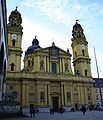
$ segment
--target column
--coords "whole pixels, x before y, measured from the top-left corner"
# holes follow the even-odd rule
[[[27,83],[26,88],[26,106],[29,106],[29,87]]]
[[[83,93],[84,95],[83,91],[84,93],[83,88],[83,84],[81,84],[80,89],[80,96],[81,104],[85,104],[83,102],[84,97]]]
[[[51,105],[50,100],[50,85],[48,85],[48,105]]]
[[[62,73],[62,62],[60,57],[60,61],[59,65],[60,63],[60,67],[59,70],[60,68],[60,73]]]
[[[81,96],[82,95],[81,90],[81,84],[78,84],[78,96],[79,104],[81,104],[82,103]]]
[[[88,104],[88,99],[87,92],[88,94],[87,89],[88,88],[87,85],[85,85],[84,90],[84,97],[85,95],[84,99],[85,97],[84,102],[86,104]]]
[[[70,89],[71,101],[71,105],[73,105],[73,92],[72,83],[70,83]]]
[[[94,90],[93,84],[90,85],[91,91],[91,100],[92,104],[95,104],[95,98],[94,93],[95,95]]]
[[[64,84],[64,95],[65,105],[67,105],[67,97],[66,86]]]
[[[37,85],[37,105],[40,105],[40,85]]]
[[[45,105],[47,105],[47,85],[44,86],[44,90],[45,100]]]
[[[63,57],[62,61],[63,73],[65,73],[65,67],[64,63],[64,59]]]
[[[36,60],[37,66],[37,71],[40,71],[40,56],[37,56],[37,62]]]
[[[47,71],[50,72],[50,68],[49,61],[49,57],[47,57]]]
[[[63,89],[63,85],[61,85],[61,105],[64,105],[64,96]]]
[[[46,55],[44,58],[44,71],[46,72],[47,71],[46,66],[47,68],[46,64],[47,62],[46,59]]]
[[[59,63],[56,63],[57,67],[57,73],[59,73]]]
[[[25,84],[23,82],[22,87],[22,106],[26,106],[25,101],[26,100],[25,95]]]

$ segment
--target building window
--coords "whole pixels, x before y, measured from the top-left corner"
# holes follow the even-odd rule
[[[68,69],[68,66],[66,62],[65,64],[65,71],[69,70]]]
[[[77,58],[77,52],[75,50],[75,58]]]
[[[43,64],[44,64],[42,60],[40,63],[40,69],[43,69]]]
[[[87,89],[88,93],[90,90],[88,87]]]
[[[28,66],[30,66],[30,60],[28,60]]]
[[[85,68],[85,76],[87,76],[87,70]]]
[[[70,93],[67,93],[67,100],[70,101],[71,99]]]
[[[78,75],[80,75],[80,71],[76,70],[75,74]]]
[[[96,100],[100,99],[98,98],[98,94],[96,94]]]
[[[82,50],[82,55],[85,56],[84,50]]]
[[[15,47],[15,40],[12,41],[12,46]]]
[[[43,101],[44,101],[44,93],[42,91],[40,95],[40,100]]]
[[[88,100],[90,100],[90,95],[88,95]]]
[[[56,74],[56,63],[52,63],[52,73],[55,74]]]
[[[11,71],[14,71],[14,63],[11,63]]]
[[[13,90],[13,86],[10,86],[10,90]]]
[[[95,87],[95,93],[99,92],[98,91],[97,87],[96,89]]]

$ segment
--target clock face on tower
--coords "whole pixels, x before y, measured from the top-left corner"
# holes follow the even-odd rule
[[[15,39],[17,38],[17,35],[16,34],[12,34],[12,38]]]
[[[85,45],[83,44],[81,44],[81,48],[84,49],[85,47]]]

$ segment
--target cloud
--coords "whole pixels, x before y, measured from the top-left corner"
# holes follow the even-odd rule
[[[66,51],[68,47],[70,50],[70,52],[72,52],[71,47],[71,38],[68,38],[54,31],[50,30],[39,24],[35,24],[35,22],[33,22],[28,19],[24,17],[23,18],[23,25],[22,23],[23,29],[23,33],[22,44],[23,52],[23,56],[22,61],[24,57],[25,52],[24,54],[24,52],[28,49],[27,48],[32,45],[32,41],[35,37],[36,34],[37,36],[38,41],[39,39],[39,45],[43,48],[48,47],[52,45],[52,42],[55,42],[55,45],[61,48]],[[22,62],[22,66],[23,68],[23,64]],[[65,44],[66,43],[68,44]]]
[[[22,5],[25,5],[27,7],[32,7],[36,10],[40,10],[40,12],[44,13],[45,18],[46,16],[50,18],[52,22],[53,21],[57,23],[61,23],[67,26],[68,26],[72,27],[76,19],[79,19],[82,24],[85,24],[86,32],[89,28],[88,34],[90,30],[91,32],[92,26],[96,26],[96,21],[94,20],[98,18],[98,16],[103,15],[103,9],[101,5],[100,5],[98,1],[90,2],[92,1],[84,0],[73,0],[75,1],[71,0],[28,0]]]
[[[92,76],[94,77],[98,77],[97,72],[96,62],[95,57],[94,50],[93,46],[92,49],[90,46],[89,51],[89,53],[91,60]],[[99,50],[97,50],[95,49],[96,56],[98,68],[99,72],[99,76],[102,77],[103,77],[103,60],[102,62],[103,58],[103,52],[102,52]]]
[[[32,41],[34,38],[36,34],[37,36],[38,41],[39,39],[39,45],[43,48],[51,46],[53,41],[55,42],[55,45],[62,49],[64,49],[66,51],[67,48],[69,48],[71,55],[72,53],[71,42],[71,38],[68,38],[58,33],[48,29],[43,26],[39,25],[41,24],[36,24],[31,21],[28,19],[24,17],[23,20],[23,39],[22,43],[23,53],[22,62],[23,60],[25,51],[26,51],[28,47],[32,45]],[[94,51],[93,47],[90,47],[88,51],[89,51],[89,55],[91,59],[91,60],[92,76],[95,77],[97,77],[96,66],[95,60]],[[100,77],[103,77],[102,70],[103,66],[102,62],[103,58],[103,52],[102,52],[98,50],[96,50],[98,64],[100,75]],[[22,63],[22,69],[23,67],[23,61]]]
[[[86,26],[82,26],[85,32],[84,33],[88,39],[87,40],[89,43],[89,45],[95,44],[97,44],[92,42],[94,41],[98,41],[95,39],[99,37],[97,37],[97,32],[98,20],[99,22],[99,23],[103,24],[102,17],[101,17],[103,14],[103,8],[101,3],[97,1],[81,0],[39,0],[26,0],[26,2],[22,4],[27,7],[31,7],[36,10],[39,10],[44,16],[49,18],[49,20],[54,21],[54,22],[59,24],[60,26],[61,22],[64,26],[68,26],[70,28],[69,32],[73,31],[72,30],[72,26],[74,25],[74,21],[79,18],[81,25],[85,25]],[[35,24],[35,20],[33,23],[30,19],[23,18],[24,20],[23,26],[24,28],[23,43],[23,47],[24,51],[31,45],[33,38],[34,38],[36,34],[39,37],[37,37],[40,42],[40,46],[45,47],[50,46],[54,40],[57,46],[65,50],[68,46],[72,54],[71,46],[70,48],[71,43],[71,39],[69,35],[69,38],[66,37],[62,34],[56,32],[56,30],[52,30],[47,28],[44,26],[39,24]],[[97,77],[95,61],[94,53],[93,48],[90,47],[89,50],[90,57],[91,59],[91,63],[92,73],[93,77]],[[102,62],[103,58],[103,51],[102,53],[100,49],[96,50],[97,54],[97,58],[100,75],[100,77],[103,77],[103,73],[102,70],[103,66]],[[100,44],[102,41],[99,40]],[[93,41],[91,39],[92,37]]]

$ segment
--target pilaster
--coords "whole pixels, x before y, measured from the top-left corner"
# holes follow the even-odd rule
[[[45,101],[45,105],[47,105],[47,85],[45,85],[44,87],[44,91],[45,99],[44,97]]]
[[[37,85],[37,105],[40,105],[40,85]]]

